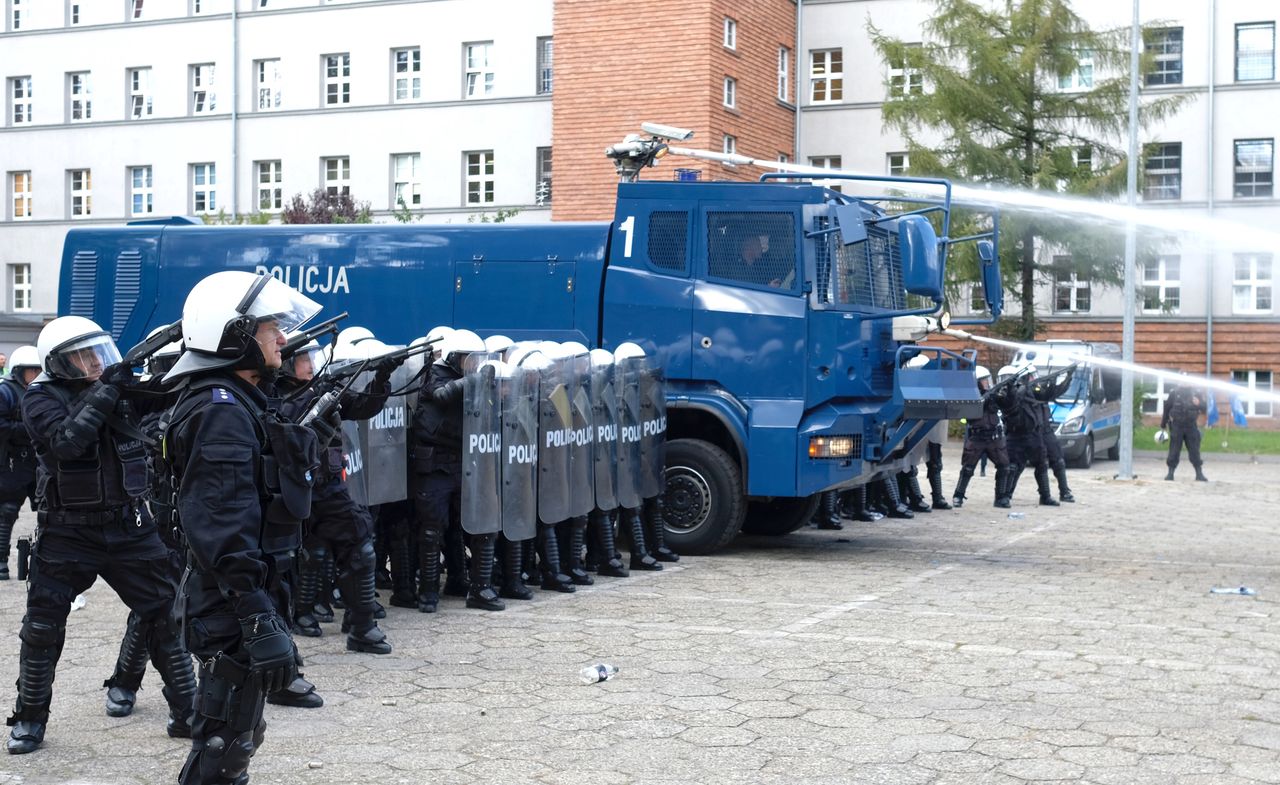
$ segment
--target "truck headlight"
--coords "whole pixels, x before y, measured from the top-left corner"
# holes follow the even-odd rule
[[[1084,418],[1077,416],[1069,419],[1065,421],[1061,428],[1061,433],[1066,434],[1076,434],[1082,431],[1084,424]]]
[[[808,451],[809,457],[815,459],[837,459],[853,457],[855,450],[855,438],[851,436],[819,436],[811,438]]]

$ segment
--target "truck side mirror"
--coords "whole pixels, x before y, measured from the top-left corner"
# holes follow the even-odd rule
[[[924,216],[912,215],[897,219],[903,285],[908,293],[932,299],[939,302],[943,299],[943,276],[938,251],[938,239],[931,223]]]
[[[981,265],[981,275],[984,297],[989,309],[992,318],[997,318],[1002,314],[1004,298],[1000,267],[996,257],[994,243],[989,240],[979,240],[977,244],[977,250]]]

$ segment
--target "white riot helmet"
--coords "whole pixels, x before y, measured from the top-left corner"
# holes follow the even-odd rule
[[[606,367],[614,364],[614,357],[612,353],[604,349],[592,349],[589,353],[590,360],[593,368]]]
[[[1154,437],[1153,437],[1156,444],[1164,444],[1168,442],[1169,438],[1168,432],[1162,429],[1155,432]]]
[[[15,349],[10,358],[8,369],[10,377],[25,385],[23,378],[23,371],[30,369],[34,370],[38,373],[42,368],[37,348],[32,345],[24,345]]]
[[[1002,382],[1018,373],[1019,369],[1012,365],[1007,365],[1000,368],[997,375],[998,381]]]
[[[308,381],[323,370],[327,363],[327,351],[316,339],[312,339],[296,351],[285,361],[282,371],[302,381]]]
[[[335,362],[342,360],[348,361],[358,356],[352,347],[360,343],[374,338],[373,333],[365,327],[353,326],[344,329],[338,333],[334,341],[333,358]]]
[[[53,320],[41,330],[36,344],[38,360],[45,373],[52,378],[66,380],[96,380],[106,367],[120,362],[121,356],[114,342],[108,333],[91,320],[78,316],[65,316]]]
[[[980,391],[987,391],[992,385],[992,378],[990,370],[984,366],[975,366],[976,383]]]
[[[526,358],[533,354],[540,353],[539,344],[536,342],[519,342],[508,348],[504,353],[506,362],[511,366],[516,366],[523,365]]]
[[[296,329],[321,310],[318,304],[268,274],[256,274],[245,271],[222,271],[208,276],[196,284],[188,295],[184,304],[182,323],[185,351],[165,379],[168,383],[193,373],[220,368],[259,369],[263,368],[263,359],[256,335],[258,324],[271,321],[283,334]]]
[[[625,359],[644,357],[645,353],[639,345],[632,342],[624,342],[613,351],[615,362]]]
[[[453,330],[440,344],[440,361],[450,365],[456,370],[461,371],[461,358],[469,353],[486,351],[484,341],[475,332],[468,330]]]
[[[513,345],[514,341],[506,335],[493,335],[484,339],[485,349],[488,352],[495,353],[502,352]]]
[[[454,328],[444,325],[438,325],[430,330],[424,338],[428,341],[436,341],[433,349],[431,355],[433,361],[439,360],[442,356],[441,351],[442,345],[447,337],[454,332]]]
[[[572,355],[579,355],[588,354],[589,351],[585,345],[576,341],[569,341],[561,344],[564,350],[568,352]]]

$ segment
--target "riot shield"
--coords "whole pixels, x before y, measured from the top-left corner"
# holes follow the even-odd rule
[[[552,524],[566,520],[570,517],[570,438],[572,423],[572,405],[563,375],[564,363],[539,355],[531,355],[530,359],[539,358],[539,384],[538,402],[539,424],[538,467],[538,517],[543,523]]]
[[[640,491],[641,444],[642,418],[640,398],[640,379],[633,360],[621,360],[614,365],[614,385],[618,406],[617,424],[618,424],[616,485],[618,506],[627,509],[638,508],[643,498]]]
[[[594,461],[593,456],[594,433],[591,400],[590,358],[587,351],[564,358],[564,375],[571,405],[570,490],[569,517],[586,516],[595,508],[595,496],[593,482]]]
[[[349,493],[353,501],[366,507],[369,503],[366,481],[367,473],[364,469],[363,441],[360,422],[343,420],[341,424],[345,479]]]
[[[380,412],[373,417],[359,423],[361,435],[367,505],[371,506],[400,501],[407,499],[407,451],[409,415],[403,395],[389,397]],[[391,383],[396,390],[395,375]]]
[[[600,510],[608,511],[617,508],[618,406],[613,377],[615,367],[611,364],[591,368],[591,397],[595,440],[593,445],[595,505]]]
[[[501,415],[500,376],[505,375],[505,365],[483,353],[473,353],[464,360],[461,501],[460,515],[463,531],[473,535],[498,533],[501,529]]]
[[[631,362],[642,363],[639,371],[640,389],[640,403],[642,422],[640,449],[640,470],[639,491],[642,498],[647,499],[662,494],[665,486],[666,418],[665,377],[661,368],[653,366],[643,359],[637,358]]]
[[[534,538],[537,530],[538,506],[537,482],[539,445],[538,404],[539,373],[537,369],[524,365],[508,367],[507,378],[501,380],[502,420],[502,531],[508,540],[517,542]]]

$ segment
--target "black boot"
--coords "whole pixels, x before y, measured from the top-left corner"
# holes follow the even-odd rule
[[[10,553],[12,532],[19,514],[19,508],[17,504],[11,503],[0,504],[0,580],[10,580],[10,574],[7,562]]]
[[[883,516],[869,508],[867,494],[867,485],[860,485],[843,493],[842,500],[846,507],[844,516],[860,522],[873,522],[881,520]]]
[[[65,630],[25,618],[20,636],[22,640],[17,686],[18,692],[14,713],[7,721],[12,728],[6,747],[10,754],[26,754],[35,750],[43,743],[52,695],[52,684],[65,639]]]
[[[440,584],[441,532],[433,528],[423,527],[419,539],[419,574],[417,604],[418,610],[423,613],[432,613],[436,612],[440,597]]]
[[[973,466],[962,466],[956,486],[953,493],[952,504],[954,508],[962,508],[965,500],[967,488],[974,474]]]
[[[1167,469],[1167,473],[1164,479],[1167,481],[1173,481],[1174,477],[1175,467],[1171,466]]]
[[[679,561],[680,556],[665,545],[664,499],[660,495],[644,499],[643,505],[642,518],[647,546],[650,552],[657,561],[670,563]]]
[[[321,708],[324,704],[324,700],[316,691],[315,685],[307,680],[300,672],[291,683],[284,688],[267,696],[267,702],[271,704],[295,708]]]
[[[902,501],[898,494],[897,484],[894,477],[886,477],[881,479],[879,484],[885,499],[889,518],[910,519],[914,518],[914,514]]]
[[[572,593],[577,590],[570,576],[561,571],[560,550],[555,525],[539,523],[538,527],[542,574],[541,583],[541,588],[567,593]]]
[[[319,595],[313,613],[318,623],[328,623],[335,621],[335,614],[332,605],[332,600],[336,575],[336,566],[331,552],[321,547],[313,553],[321,567],[321,581],[319,587]]]
[[[839,493],[835,491],[821,493],[819,504],[813,519],[817,528],[825,530],[843,530],[843,523],[839,514]]]
[[[928,443],[928,458],[926,462],[926,474],[931,491],[932,509],[952,510],[952,505],[946,500],[942,478],[942,448],[940,444]]]
[[[394,579],[387,567],[390,560],[390,550],[391,544],[384,538],[378,535],[378,527],[375,526],[373,538],[375,553],[375,590],[394,590]],[[374,515],[376,522],[378,516]]]
[[[1060,502],[1069,503],[1075,502],[1074,497],[1068,485],[1065,459],[1060,459],[1053,465],[1053,472],[1058,486]]]
[[[501,542],[502,572],[502,581],[499,596],[510,599],[521,600],[529,600],[533,599],[533,593],[524,582],[524,551],[522,542],[513,542],[504,538]]]
[[[1049,472],[1047,464],[1041,464],[1035,468],[1034,474],[1039,495],[1039,504],[1043,506],[1059,506],[1059,502],[1052,496],[1052,491],[1049,479]]]
[[[631,547],[630,570],[661,571],[663,567],[652,554],[648,553],[643,523],[640,510],[623,508],[620,513],[625,526],[625,530],[631,534]]]
[[[449,596],[466,597],[468,593],[468,576],[465,545],[461,528],[452,525],[444,534],[443,552],[446,575],[442,594]]]
[[[562,567],[576,585],[591,585],[595,582],[585,568],[582,561],[586,529],[588,522],[587,515],[572,518],[557,525],[557,533]]]
[[[114,674],[102,684],[107,690],[105,702],[107,715],[113,717],[125,717],[133,712],[136,699],[136,694],[142,683],[149,655],[148,640],[151,635],[151,625],[141,619],[136,612],[129,611]]]
[[[373,542],[367,541],[361,545],[361,556],[343,576],[341,584],[347,607],[342,628],[348,635],[346,643],[347,650],[378,654],[388,654],[393,650],[385,634],[378,626],[374,618],[374,611],[376,603],[376,587],[375,566],[373,560]]]
[[[1003,497],[1011,501],[1026,465],[1018,462],[1010,462],[1007,467],[1005,478],[1002,488]]]
[[[918,467],[913,467],[910,470],[899,475],[900,487],[905,485],[905,492],[902,496],[903,500],[911,511],[921,513],[928,513],[932,511],[930,505],[925,502],[918,479]]]
[[[614,521],[608,513],[600,510],[594,510],[589,517],[589,531],[596,550],[599,554],[598,575],[614,577],[629,577],[629,571],[617,555],[614,526]]]
[[[319,596],[323,575],[324,563],[320,556],[322,552],[304,552],[304,557],[298,567],[295,584],[294,605],[294,634],[310,637],[320,637],[323,633],[315,614],[315,607]]]
[[[153,632],[150,647],[151,660],[164,683],[162,692],[169,706],[169,716],[166,729],[168,736],[175,738],[191,738],[191,725],[194,720],[194,703],[196,684],[191,655],[184,648],[180,642],[163,621],[152,625]]]
[[[1203,474],[1201,466],[1197,465],[1195,468],[1195,481],[1204,482],[1208,481],[1207,477]]]
[[[505,606],[492,584],[497,533],[479,535],[473,535],[471,541],[471,567],[469,584],[470,588],[466,601],[466,607],[492,611],[505,610]]]
[[[1011,508],[1011,492],[1008,487],[1011,468],[1007,467],[1002,468],[997,466],[995,474],[995,499],[994,506],[998,508]]]
[[[389,602],[394,607],[417,608],[417,594],[415,578],[417,567],[411,542],[407,536],[395,536],[390,544],[390,558],[393,589]]]

